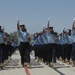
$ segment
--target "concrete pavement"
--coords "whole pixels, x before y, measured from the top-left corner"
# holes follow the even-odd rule
[[[23,67],[25,68],[21,67],[20,63],[21,65],[20,60],[20,56],[18,51],[16,51],[16,53],[12,55],[12,60],[10,60],[6,66],[5,65],[4,70],[0,70],[0,75],[75,75],[75,67],[71,67],[71,66],[66,64],[59,61],[57,61],[57,66],[55,67],[48,67],[50,66],[43,64],[45,63],[35,61],[34,58],[34,54],[31,54],[31,68]]]

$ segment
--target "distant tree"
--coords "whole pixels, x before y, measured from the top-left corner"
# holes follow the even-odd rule
[[[12,39],[15,43],[18,43],[18,39],[17,32],[14,32],[9,34]]]

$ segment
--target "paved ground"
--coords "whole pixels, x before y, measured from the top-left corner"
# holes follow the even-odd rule
[[[59,61],[57,61],[57,66],[53,68],[54,67],[50,67],[46,65],[41,62],[39,63],[34,60],[34,57],[32,53],[31,56],[31,68],[30,69],[26,68],[28,67],[22,68],[20,64],[20,58],[18,50],[16,53],[12,55],[12,60],[10,60],[8,64],[4,67],[4,70],[0,70],[0,75],[75,75],[75,67],[71,67],[71,66],[63,63]]]

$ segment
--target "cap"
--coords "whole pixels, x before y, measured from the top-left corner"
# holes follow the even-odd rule
[[[23,25],[20,25],[21,28],[22,26],[25,27],[24,23]]]
[[[49,29],[53,29],[53,27],[49,27]]]
[[[55,32],[53,33],[56,35],[59,33]]]
[[[71,29],[69,29],[69,32],[71,32]]]

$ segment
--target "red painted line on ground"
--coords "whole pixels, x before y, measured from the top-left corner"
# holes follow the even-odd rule
[[[25,65],[24,67],[26,74],[26,75],[30,75],[30,73],[27,67]]]

